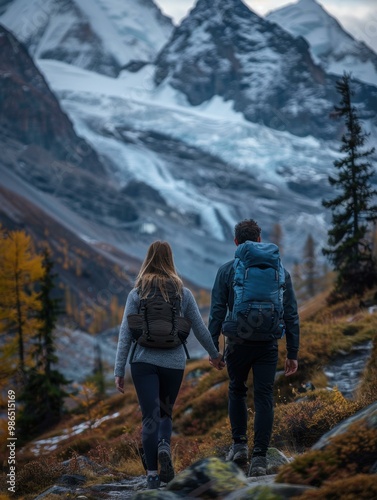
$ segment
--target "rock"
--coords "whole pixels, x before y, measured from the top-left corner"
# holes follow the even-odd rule
[[[247,486],[247,479],[243,472],[232,462],[227,462],[215,457],[208,457],[195,463],[183,471],[170,482],[167,487],[167,491],[175,492],[180,498],[190,496],[204,498],[221,498],[237,489]]]
[[[65,474],[61,476],[57,482],[59,484],[69,486],[73,486],[80,485],[86,482],[86,477],[82,475],[78,474]]]
[[[144,489],[146,488],[146,480],[144,475],[142,476],[138,476],[131,479],[125,479],[119,482],[110,483],[102,484],[97,484],[90,487],[92,491],[109,493],[110,492],[117,492],[124,494],[124,492],[132,490],[133,491]]]
[[[285,484],[272,483],[267,485],[254,485],[234,492],[224,498],[224,500],[278,500],[289,499],[300,495],[309,490],[314,490],[315,488],[306,486]]]
[[[350,425],[358,421],[365,420],[368,426],[372,428],[377,428],[377,401],[370,405],[348,418],[341,422],[328,432],[321,437],[318,442],[313,445],[312,450],[321,450],[325,448],[329,443],[330,439],[347,431]]]
[[[280,466],[281,466],[290,462],[290,461],[281,451],[276,448],[270,448],[268,449],[267,454],[267,459],[268,465],[267,470],[267,474],[276,474]]]
[[[72,493],[71,489],[64,487],[54,485],[43,492],[34,498],[34,500],[42,500],[44,497],[52,495],[59,495],[63,496],[63,495],[69,498],[70,494]]]
[[[132,500],[142,500],[146,499],[165,500],[177,500],[181,497],[171,492],[167,491],[164,489],[159,489],[155,490],[148,490],[139,492],[135,494],[132,498]]]

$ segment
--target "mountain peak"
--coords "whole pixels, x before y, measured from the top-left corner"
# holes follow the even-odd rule
[[[14,0],[4,6],[3,13],[0,17],[0,22],[16,35],[27,47],[31,55],[37,59],[52,59],[66,62],[90,70],[112,76],[117,76],[121,70],[132,61],[152,62],[160,49],[165,45],[173,30],[173,24],[170,18],[164,15],[153,0],[93,0],[89,1],[75,0],[58,1],[54,0],[46,0],[42,3],[38,0]]]
[[[247,120],[261,122],[278,129],[290,131],[299,135],[313,133],[328,134],[319,123],[320,113],[311,106],[304,89],[310,88],[313,95],[321,95],[322,112],[326,113],[332,106],[327,100],[326,74],[312,60],[307,42],[302,38],[295,38],[275,23],[269,22],[252,11],[240,0],[200,0],[173,33],[173,35],[160,53],[156,61],[155,83],[159,86],[163,81],[185,94],[190,104],[199,105],[217,95],[234,103],[234,109],[243,113]],[[308,114],[317,120],[316,131],[309,123]],[[309,124],[306,130],[301,123]]]
[[[198,8],[229,9],[233,9],[236,7],[241,8],[245,8],[248,10],[250,10],[248,6],[241,0],[197,0],[196,4],[194,8]]]
[[[267,19],[278,24],[294,36],[302,36],[308,41],[312,55],[317,63],[321,64],[327,72],[341,75],[346,71],[350,71],[357,78],[371,84],[377,85],[377,55],[362,42],[355,40],[323,6],[315,0],[300,0],[299,2],[280,8],[268,14]]]
[[[220,17],[225,20],[227,15],[232,14],[236,16],[255,16],[259,17],[254,11],[241,0],[197,0],[196,4],[190,13],[189,16],[193,13],[205,11],[212,11],[217,19]]]

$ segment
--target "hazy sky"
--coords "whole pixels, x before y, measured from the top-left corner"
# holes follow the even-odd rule
[[[342,24],[344,28],[356,38],[364,41],[377,52],[377,0],[322,0],[318,2]],[[165,14],[169,15],[176,24],[182,19],[196,2],[196,0],[155,0]],[[292,0],[243,0],[249,7],[260,15],[264,15],[268,12],[282,6],[296,2]]]

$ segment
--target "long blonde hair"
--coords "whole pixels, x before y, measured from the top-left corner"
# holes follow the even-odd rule
[[[172,250],[169,243],[161,241],[155,241],[150,246],[135,282],[135,287],[139,289],[140,299],[146,298],[154,288],[159,288],[165,300],[169,302],[169,298],[167,289],[169,284],[173,285],[178,295],[182,296],[183,283],[180,277],[179,277],[175,268]]]

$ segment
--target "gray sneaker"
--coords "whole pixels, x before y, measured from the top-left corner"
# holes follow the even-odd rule
[[[248,458],[248,445],[245,443],[233,443],[230,448],[228,453],[226,456],[226,461],[233,461],[237,464],[244,464],[247,462]]]
[[[162,482],[168,483],[174,478],[175,474],[172,462],[170,444],[163,439],[158,443],[158,459],[160,466],[160,473],[159,475]]]
[[[249,470],[248,476],[251,477],[263,476],[266,475],[267,467],[267,458],[262,456],[255,456],[257,457],[252,457]]]

